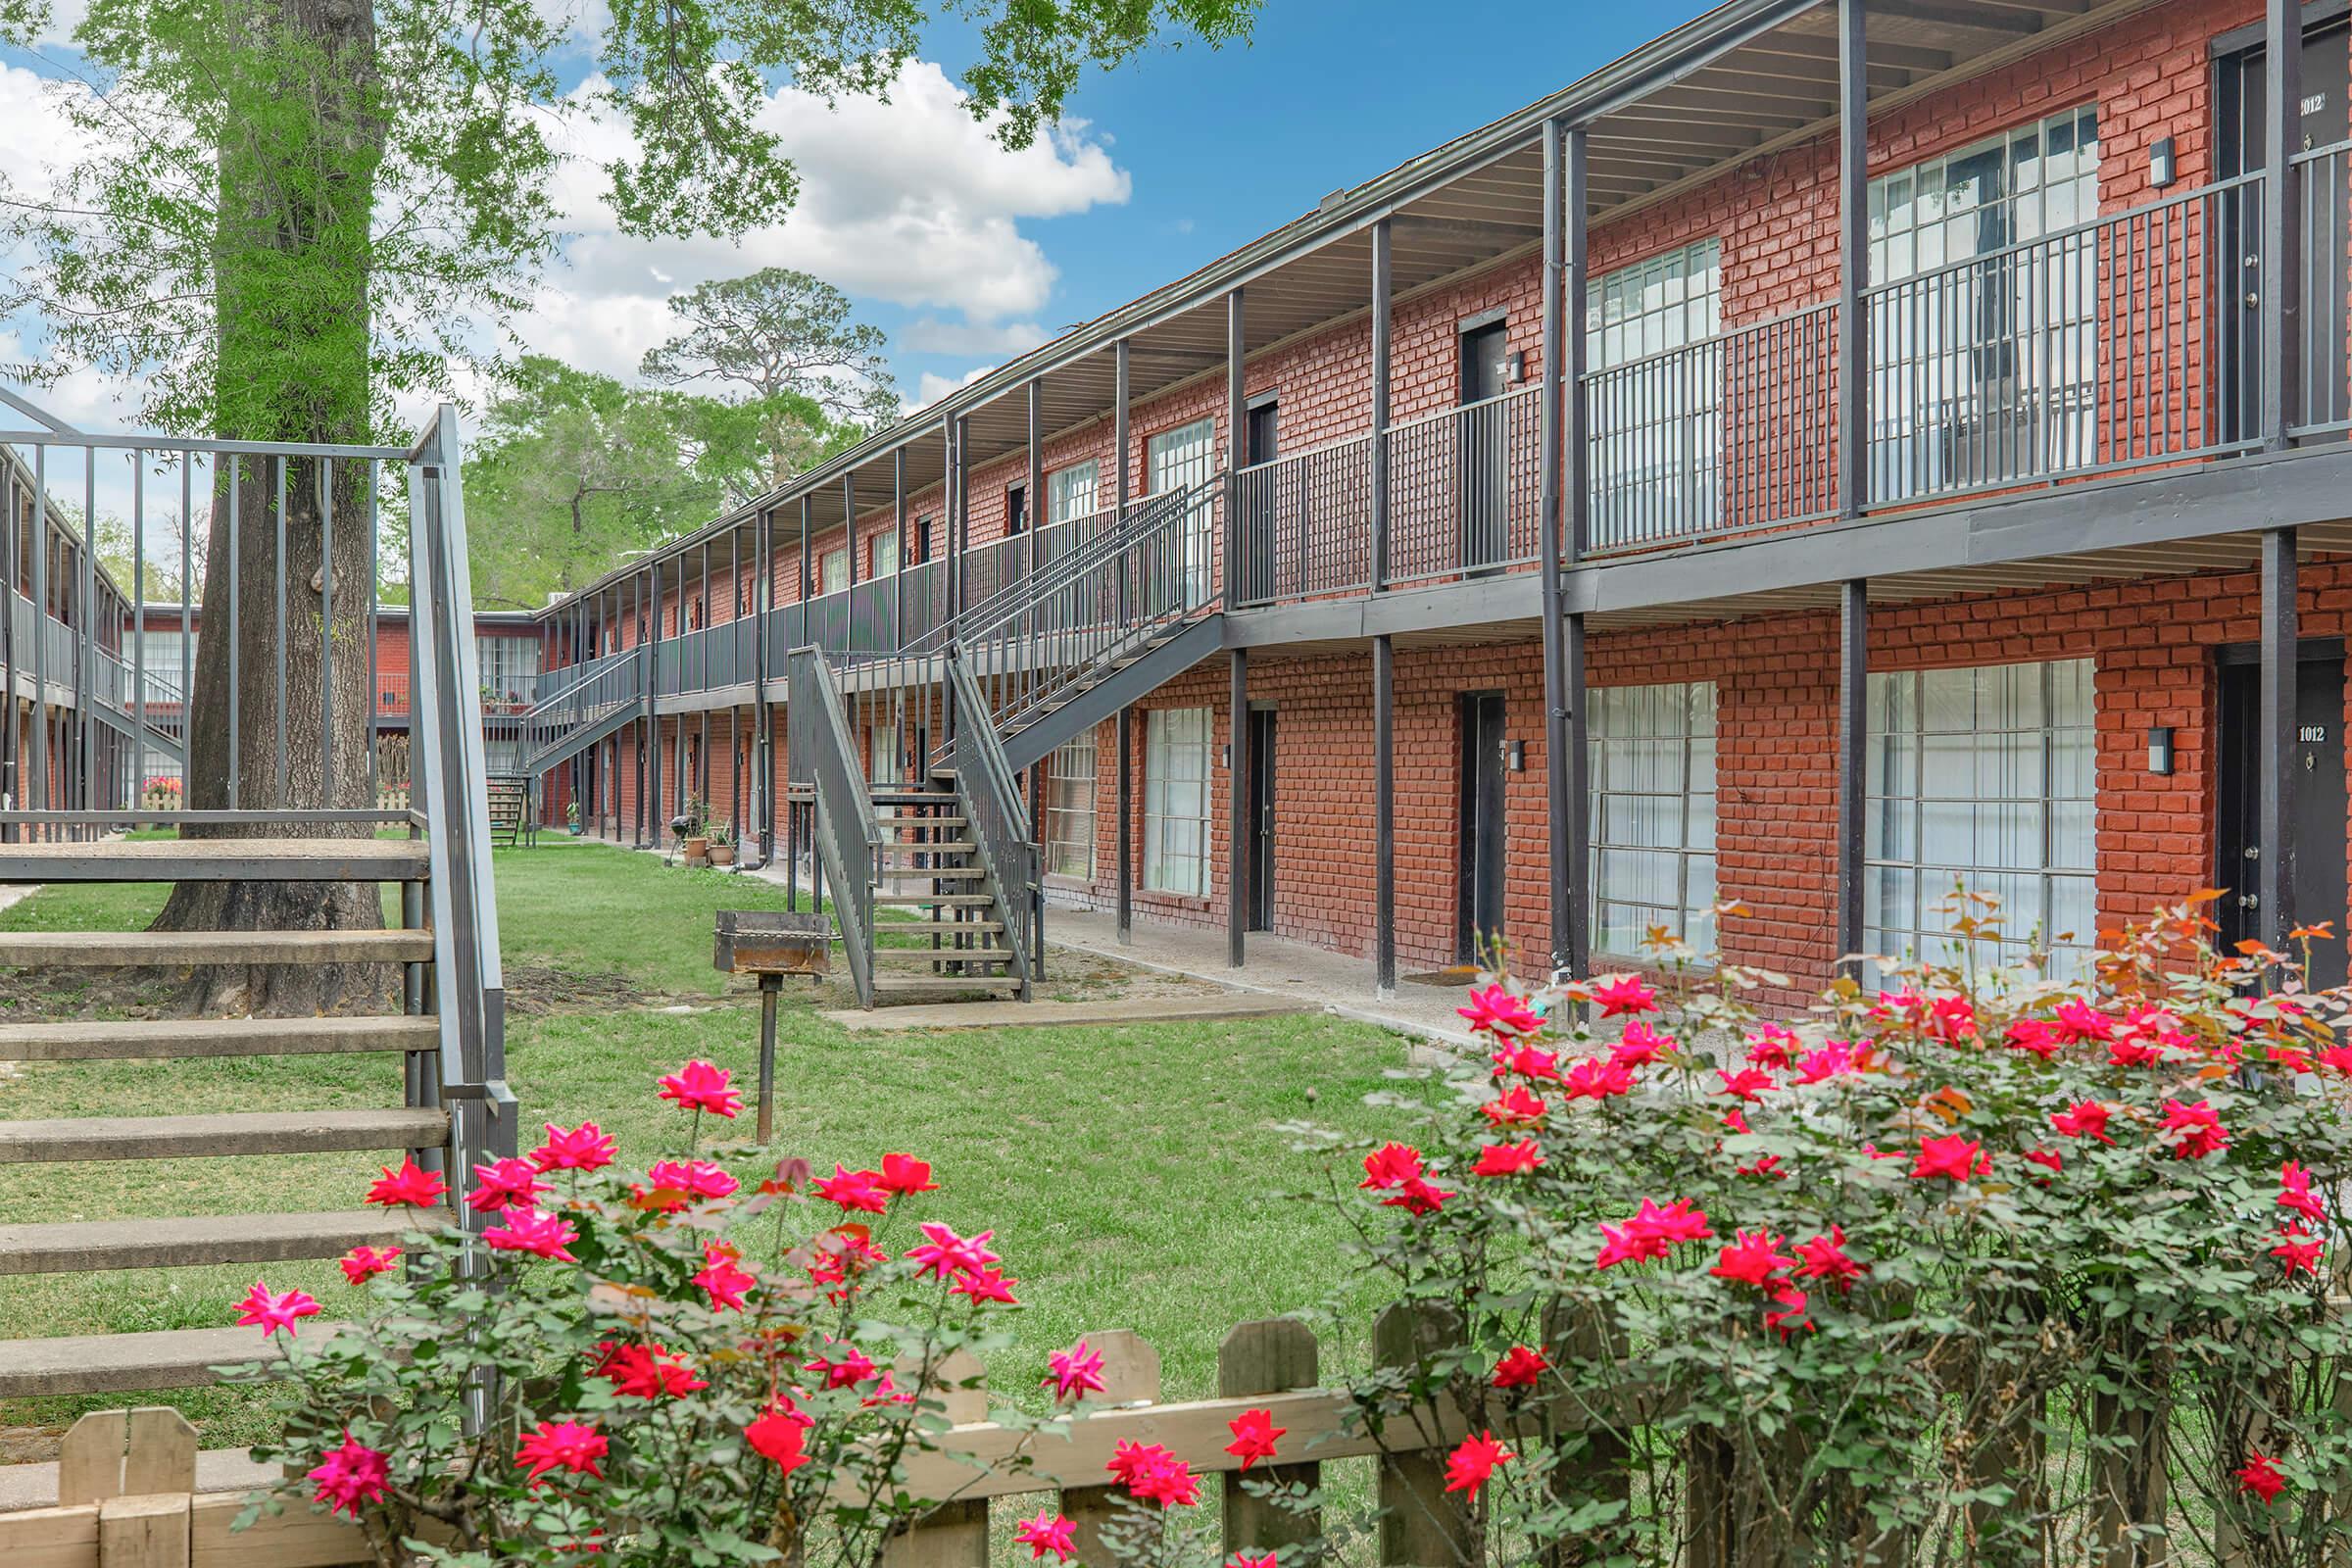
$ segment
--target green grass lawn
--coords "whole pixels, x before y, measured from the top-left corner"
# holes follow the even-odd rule
[[[1406,1054],[1401,1040],[1328,1016],[854,1036],[818,1013],[841,999],[787,989],[781,1017],[775,1148],[729,1157],[738,1176],[758,1177],[780,1154],[861,1165],[897,1149],[930,1157],[944,1186],[925,1212],[967,1230],[991,1225],[1026,1303],[1018,1345],[990,1369],[999,1389],[1034,1389],[1048,1351],[1094,1328],[1133,1327],[1161,1349],[1169,1397],[1213,1392],[1215,1348],[1229,1324],[1321,1303],[1339,1277],[1341,1228],[1322,1207],[1277,1199],[1312,1179],[1274,1125],[1307,1115],[1376,1133],[1380,1115],[1361,1102]],[[502,946],[517,1006],[509,1019],[509,1076],[534,1137],[541,1121],[600,1120],[631,1161],[678,1150],[684,1120],[653,1096],[656,1077],[694,1055],[735,1068],[749,1096],[757,1053],[757,993],[710,969],[713,909],[783,906],[782,892],[752,879],[664,866],[646,856],[576,843],[498,853]],[[387,1057],[42,1065],[0,1080],[0,1117],[397,1104],[398,1066]],[[16,1167],[0,1196],[0,1222],[355,1206],[378,1159],[350,1155]],[[0,1279],[0,1337],[226,1325],[253,1266]],[[126,929],[144,923],[161,902],[162,889],[52,888],[0,913],[6,929]],[[250,1442],[263,1420],[251,1391],[203,1389],[167,1396],[199,1422],[208,1446]],[[52,978],[59,990],[12,992],[15,1017],[37,1005],[84,1017],[123,1004],[122,991]],[[56,1427],[80,1409],[132,1402],[113,1397],[0,1404],[0,1427]],[[309,1288],[334,1310],[352,1295],[324,1262],[269,1266],[270,1284]]]

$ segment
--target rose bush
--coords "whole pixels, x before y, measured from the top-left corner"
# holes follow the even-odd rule
[[[417,1228],[394,1248],[356,1248],[341,1263],[365,1307],[329,1335],[308,1322],[322,1306],[306,1293],[254,1284],[239,1321],[279,1339],[284,1359],[242,1371],[277,1385],[286,1425],[282,1444],[265,1451],[295,1478],[270,1508],[307,1499],[356,1520],[386,1564],[411,1560],[502,1567],[598,1560],[653,1565],[766,1562],[794,1555],[840,1563],[874,1563],[889,1533],[934,1507],[903,1494],[904,1460],[945,1427],[944,1395],[960,1384],[952,1357],[1004,1343],[998,1320],[1016,1298],[986,1230],[961,1235],[946,1217],[929,1164],[904,1152],[823,1178],[788,1163],[752,1191],[696,1147],[707,1118],[732,1118],[741,1102],[726,1071],[696,1061],[660,1081],[659,1094],[681,1109],[682,1153],[626,1171],[596,1123],[556,1127],[527,1155],[479,1165],[462,1199],[484,1222],[470,1250],[454,1229]],[[443,1179],[405,1161],[372,1185],[367,1201],[425,1211],[444,1200]]]
[[[1420,1070],[1387,1099],[1411,1128],[1374,1148],[1300,1126],[1411,1330],[1411,1352],[1355,1385],[1362,1418],[1403,1432],[1433,1398],[1461,1408],[1446,1479],[1496,1561],[1797,1563],[2092,1562],[2117,1541],[2170,1537],[2173,1558],[2315,1565],[2343,1549],[2348,1525],[2329,1497],[2352,1485],[2352,1333],[2327,1303],[2340,1271],[2341,1184],[2352,1169],[2352,1048],[2338,1036],[2346,999],[2300,989],[2287,955],[2213,952],[2202,900],[2112,937],[2076,982],[1952,961],[1886,966],[1877,988],[1840,980],[1802,1020],[1764,1022],[1751,999],[1781,977],[1718,965],[1660,936],[1651,970],[1536,992],[1485,986],[1462,1010],[1492,1058]],[[1998,928],[1989,901],[1968,899],[1955,932],[1963,952]]]

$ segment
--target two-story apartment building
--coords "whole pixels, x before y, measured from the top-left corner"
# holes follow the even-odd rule
[[[1029,737],[1054,743],[1026,775],[1049,899],[1228,928],[1238,962],[1256,929],[1364,956],[1380,982],[1501,933],[1526,970],[1628,962],[1650,925],[1686,928],[1809,991],[1846,955],[1935,945],[1954,882],[2000,895],[2013,941],[2040,932],[2064,963],[2099,930],[2212,884],[2229,937],[2346,919],[2345,617],[2352,605],[2352,180],[2346,15],[2340,0],[1736,0],[1554,95],[1318,204],[1295,221],[1000,368],[921,414],[543,613],[555,685],[585,694],[533,746],[597,832],[647,842],[686,795],[771,835],[786,778],[784,651],[812,642],[840,662],[869,778],[934,765],[942,704],[864,691],[855,672],[1029,593],[1069,593],[1091,551],[1133,554],[1152,498],[1197,493],[1152,569],[1184,603],[1185,651],[1070,681]],[[1718,899],[1749,912],[1708,931]]]

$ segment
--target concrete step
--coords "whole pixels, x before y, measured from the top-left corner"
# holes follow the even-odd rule
[[[382,1246],[396,1242],[405,1232],[446,1224],[447,1209],[368,1209],[339,1212],[249,1214],[0,1225],[0,1276],[239,1262],[269,1263],[296,1259],[336,1257],[358,1246]]]
[[[156,1117],[109,1117],[0,1121],[0,1164],[92,1160],[122,1160],[279,1153],[394,1151],[442,1145],[447,1137],[447,1115],[442,1109],[365,1109],[193,1114]]]
[[[423,840],[336,839],[289,840],[252,839],[142,840],[96,845],[57,843],[0,845],[0,883],[111,883],[236,880],[362,882],[423,880],[428,875],[428,846]]]
[[[257,1328],[221,1328],[0,1341],[0,1398],[134,1392],[197,1386],[216,1382],[213,1367],[277,1359],[283,1336],[265,1338]],[[322,1339],[332,1328],[316,1318],[302,1322],[298,1332],[304,1340]]]
[[[0,1061],[188,1058],[435,1050],[439,1040],[438,1020],[428,1016],[368,1016],[357,1017],[91,1021],[0,1024]]]
[[[932,999],[969,995],[995,995],[1017,989],[1018,979],[1010,974],[968,976],[897,976],[877,977],[876,989],[879,1000],[887,1002],[905,999]]]
[[[37,932],[0,932],[0,964],[30,966],[189,966],[220,963],[304,964],[430,961],[434,954],[430,931],[386,930],[382,931]]]

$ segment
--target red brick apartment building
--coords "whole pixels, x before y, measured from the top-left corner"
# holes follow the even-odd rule
[[[1237,963],[1259,929],[1365,957],[1368,984],[1468,956],[1477,933],[1501,932],[1522,971],[1622,964],[1647,925],[1691,926],[1719,897],[1753,911],[1719,934],[1725,953],[1817,987],[1845,953],[1932,946],[1954,879],[2002,895],[2014,939],[2039,931],[2066,956],[2101,927],[2216,883],[2231,936],[2347,917],[2344,640],[2352,608],[2352,136],[2344,0],[1735,0],[1551,97],[1319,203],[1294,222],[1004,367],[904,423],[544,612],[551,685],[529,750],[595,833],[651,843],[682,799],[700,797],[775,854],[792,850],[790,732],[789,653],[810,645],[854,765],[879,785],[924,772],[981,719],[1042,845],[1038,899],[1227,928]],[[948,648],[985,677],[954,704],[931,681]]]

